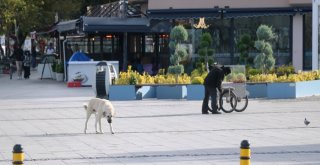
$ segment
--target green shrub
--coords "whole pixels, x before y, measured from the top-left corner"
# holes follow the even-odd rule
[[[170,41],[169,46],[171,50],[170,62],[171,64],[168,68],[168,73],[177,75],[176,76],[176,81],[178,81],[178,77],[183,73],[184,73],[184,66],[179,63],[186,58],[188,54],[186,50],[187,49],[182,46],[181,47],[182,42],[187,41],[188,37],[188,33],[186,29],[181,25],[178,26],[176,26],[171,30],[170,35]]]
[[[168,73],[173,74],[179,75],[180,74],[184,72],[184,66],[182,65],[176,65],[172,66],[169,66],[168,69]]]
[[[295,73],[294,67],[292,65],[286,66],[288,65],[283,65],[281,66],[275,69],[277,70],[275,71],[278,76],[287,75]]]
[[[56,63],[55,71],[58,73],[63,73],[64,71],[64,67],[62,63],[58,63],[57,65]]]
[[[256,40],[254,45],[257,50],[258,50],[259,54],[255,57],[254,62],[255,68],[261,69],[263,73],[267,73],[273,68],[274,68],[275,63],[275,59],[273,56],[273,52],[271,43],[272,41],[275,37],[275,35],[271,27],[270,27],[266,25],[260,25],[257,30],[256,32],[258,41]]]
[[[52,72],[56,72],[56,63],[54,61],[51,66],[52,70]]]

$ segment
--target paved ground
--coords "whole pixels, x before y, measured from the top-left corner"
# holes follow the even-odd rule
[[[245,139],[250,141],[252,154],[251,163],[255,165],[320,165],[320,159],[320,97],[314,97],[290,100],[250,100],[249,105],[246,112],[216,115],[200,115],[201,101],[167,100],[113,101],[118,116],[114,120],[114,128],[117,134],[111,135],[106,120],[103,134],[94,134],[93,118],[89,121],[88,134],[83,133],[85,113],[81,105],[94,96],[90,87],[78,88],[67,88],[65,83],[57,82],[50,80],[40,80],[36,73],[32,72],[31,80],[9,80],[8,75],[0,74],[0,164],[11,164],[12,158],[12,149],[15,144],[22,144],[25,154],[25,165],[44,164],[62,165],[69,164],[101,164],[132,165],[136,164],[169,165],[181,164],[214,165],[234,165],[239,164],[239,149],[241,141]],[[305,126],[303,122],[305,117],[312,122],[309,126]]]

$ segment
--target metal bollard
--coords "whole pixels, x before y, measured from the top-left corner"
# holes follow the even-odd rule
[[[249,140],[244,140],[241,142],[240,151],[240,165],[250,165],[250,157],[251,153],[250,149],[250,145],[248,141]]]
[[[21,165],[25,164],[23,163],[24,159],[24,154],[23,149],[21,145],[22,144],[16,144],[13,148],[13,165]]]

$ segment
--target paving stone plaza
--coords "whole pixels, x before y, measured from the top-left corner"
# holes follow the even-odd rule
[[[34,165],[51,164],[55,165],[76,164],[94,164],[137,165],[145,164],[156,165],[194,164],[201,165],[239,165],[240,144],[242,140],[249,140],[251,149],[251,164],[258,165],[320,165],[320,97],[312,97],[296,99],[280,100],[250,99],[248,107],[245,112],[216,115],[201,115],[201,101],[171,100],[158,100],[116,101],[112,102],[116,110],[116,116],[114,120],[115,135],[110,134],[107,121],[103,120],[104,134],[94,134],[94,116],[89,121],[87,134],[83,134],[85,119],[85,112],[82,105],[95,95],[90,87],[74,88],[67,88],[66,84],[47,79],[40,80],[37,72],[32,72],[30,80],[10,80],[8,75],[0,74],[0,164],[6,165],[11,164],[13,146],[21,143],[25,156],[24,165]],[[304,123],[305,117],[311,122],[307,127]]]

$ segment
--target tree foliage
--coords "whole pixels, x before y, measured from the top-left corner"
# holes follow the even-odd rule
[[[85,14],[86,10],[86,6],[95,5],[113,2],[114,0],[86,0],[82,1],[76,0],[0,0],[0,35],[6,34],[9,35],[18,35],[17,38],[21,45],[27,33],[34,31],[45,31],[49,29],[55,22],[55,17],[57,13],[60,20],[67,20],[79,18],[80,16]]]
[[[184,47],[180,44],[188,39],[188,35],[187,31],[182,25],[178,25],[173,28],[170,33],[170,41],[169,45],[172,53],[170,57],[171,66],[169,66],[168,71],[169,73],[174,74],[178,77],[178,75],[183,73],[184,71],[184,66],[179,63],[184,59],[185,59],[188,54],[185,47]]]
[[[207,33],[203,33],[200,38],[200,47],[198,52],[199,56],[200,63],[204,63],[206,67],[207,71],[209,71],[209,65],[210,65],[214,62],[212,57],[214,50],[211,48],[213,40],[212,39],[211,34],[206,32]],[[202,66],[198,64],[197,64],[197,66]]]
[[[239,60],[240,63],[243,64],[250,64],[252,63],[252,61],[249,56],[249,52],[253,47],[254,44],[253,43],[249,34],[245,34],[241,36],[239,42],[237,43],[237,47],[240,53]],[[251,63],[250,62],[251,60]]]
[[[255,47],[260,53],[255,57],[254,62],[256,68],[261,69],[263,73],[265,73],[273,68],[275,64],[275,60],[273,56],[273,52],[272,47],[270,43],[275,37],[275,35],[273,31],[272,32],[272,28],[266,25],[260,25],[258,28],[256,33],[257,35],[258,40],[256,41],[255,42]]]
[[[186,49],[182,46],[181,45],[182,42],[187,40],[188,38],[188,34],[186,30],[182,25],[178,25],[173,28],[170,33],[170,41],[169,45],[173,53],[170,57],[171,66],[169,66],[168,71],[170,73],[176,74],[180,74],[184,72],[184,67],[179,63],[187,56],[187,52]]]

